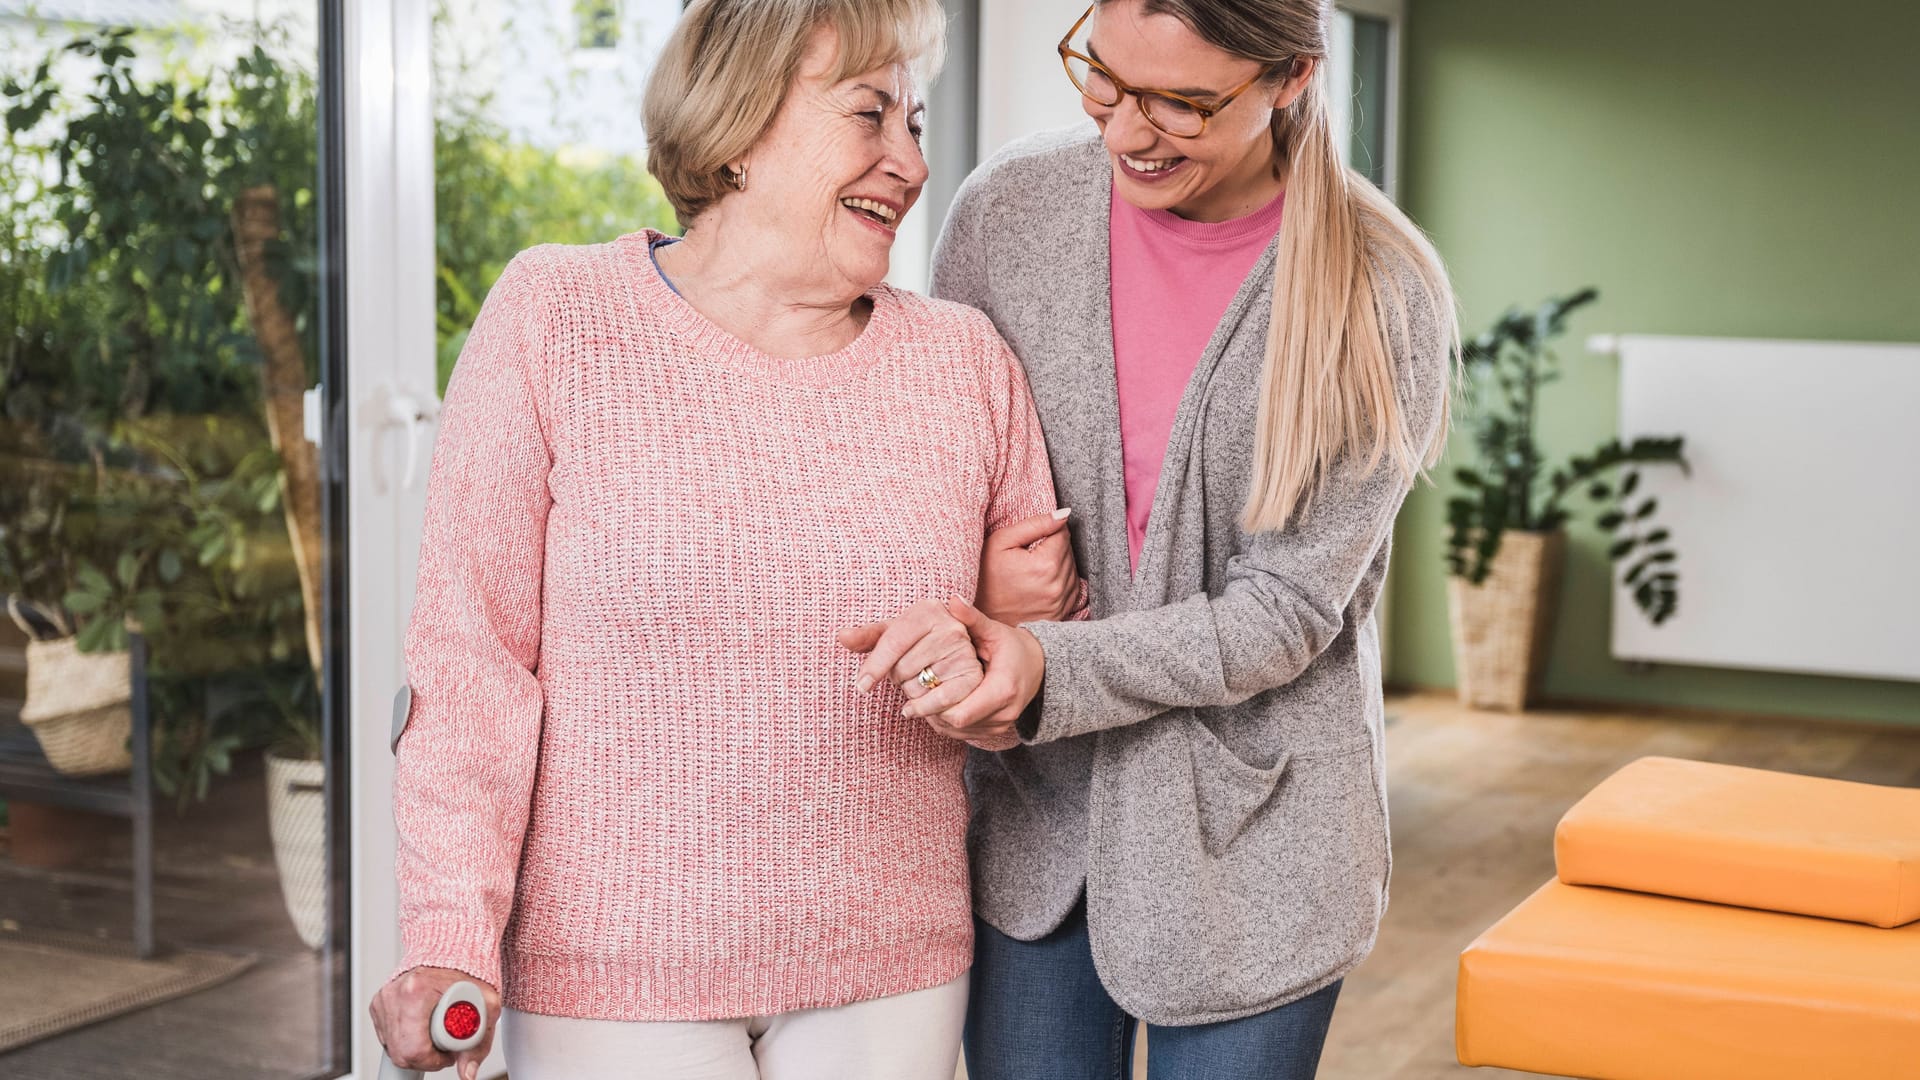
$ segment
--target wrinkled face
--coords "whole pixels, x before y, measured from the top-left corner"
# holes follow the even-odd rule
[[[830,28],[816,31],[796,81],[768,131],[748,154],[747,191],[735,196],[767,239],[781,248],[780,262],[796,278],[857,296],[886,277],[896,231],[920,194],[929,173],[919,144],[925,106],[911,69],[902,62],[834,81],[829,78],[836,55],[837,37]]]
[[[1082,105],[1100,128],[1113,166],[1117,194],[1133,205],[1207,220],[1217,205],[1231,201],[1240,188],[1269,175],[1273,152],[1271,124],[1273,110],[1289,104],[1299,91],[1293,79],[1257,81],[1209,119],[1200,137],[1175,138],[1149,124],[1134,96],[1123,97],[1117,105],[1103,106],[1083,96]],[[1127,85],[1169,91],[1211,105],[1261,71],[1262,65],[1215,48],[1172,14],[1145,14],[1141,0],[1111,0],[1098,6],[1088,25],[1085,50]]]

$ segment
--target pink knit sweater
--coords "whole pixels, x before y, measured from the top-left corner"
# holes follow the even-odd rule
[[[869,326],[843,351],[808,359],[774,359],[722,331],[673,293],[650,263],[645,232],[593,247],[539,247],[517,256],[493,288],[467,341],[445,405],[429,488],[416,606],[406,645],[413,705],[397,758],[396,807],[404,964],[455,968],[502,987],[508,1006],[541,1014],[627,1020],[699,1020],[829,1006],[936,986],[965,972],[972,956],[962,746],[899,714],[904,698],[888,683],[863,698],[853,689],[858,661],[834,642],[840,628],[893,615],[919,598],[974,594],[984,532],[1055,505],[1048,463],[1023,373],[987,319],[973,309],[876,286]]]

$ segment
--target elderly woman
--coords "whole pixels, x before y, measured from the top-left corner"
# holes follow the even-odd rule
[[[1078,589],[1022,369],[981,313],[883,286],[895,233],[924,184],[919,78],[940,50],[942,12],[935,0],[699,0],[688,9],[659,61],[645,104],[651,163],[687,231],[679,241],[649,230],[598,247],[535,247],[510,263],[479,314],[449,391],[428,499],[417,606],[407,645],[412,704],[398,747],[396,794],[404,964],[372,1004],[378,1033],[397,1064],[437,1069],[457,1062],[426,1044],[426,1017],[442,989],[464,976],[498,989],[514,1080],[632,1077],[950,1080],[956,1063],[972,952],[962,743],[904,715],[900,684],[967,690],[983,677],[967,635],[940,605],[949,596],[1022,596],[1030,617],[1062,617]],[[906,609],[917,644],[888,678],[864,679],[835,632]],[[462,1076],[474,1077],[485,1046],[457,1057]]]

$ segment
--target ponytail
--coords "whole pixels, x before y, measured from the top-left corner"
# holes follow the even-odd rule
[[[1315,492],[1338,457],[1364,454],[1367,472],[1387,465],[1411,481],[1437,459],[1445,444],[1447,421],[1444,400],[1437,432],[1422,446],[1398,394],[1393,341],[1412,348],[1409,305],[1426,305],[1447,342],[1458,343],[1452,295],[1441,261],[1424,234],[1370,182],[1341,164],[1326,105],[1323,65],[1317,65],[1304,91],[1274,118],[1275,153],[1286,180],[1286,198],[1274,271],[1272,315],[1259,394],[1252,480],[1242,526],[1251,531],[1276,530],[1310,511]],[[1396,266],[1411,266],[1411,282],[1389,269]]]

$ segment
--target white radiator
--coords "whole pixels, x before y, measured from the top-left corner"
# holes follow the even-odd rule
[[[1682,435],[1693,475],[1662,467],[1645,470],[1642,485],[1660,499],[1659,521],[1671,529],[1680,575],[1678,612],[1659,628],[1643,617],[1615,575],[1611,649],[1620,659],[1920,681],[1920,390],[1920,346],[1641,336],[1594,337],[1588,348],[1620,356],[1621,436]]]

